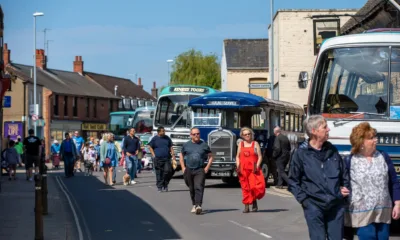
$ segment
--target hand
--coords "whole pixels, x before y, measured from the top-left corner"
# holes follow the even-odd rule
[[[395,204],[395,206],[393,208],[392,213],[392,217],[394,220],[398,220],[400,217],[400,204]]]
[[[129,158],[131,155],[131,153],[127,152],[126,154]]]
[[[206,174],[208,173],[209,169],[209,167],[205,167],[204,170]]]
[[[182,167],[182,172],[184,173],[186,169],[185,167]]]
[[[345,187],[341,187],[340,189],[341,193],[343,196],[343,197],[347,197],[350,193],[350,191]]]

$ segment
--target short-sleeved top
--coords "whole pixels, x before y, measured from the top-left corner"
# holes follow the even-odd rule
[[[185,157],[185,166],[191,169],[196,169],[203,168],[205,163],[208,158],[208,154],[212,152],[211,151],[209,147],[204,141],[200,140],[199,142],[195,143],[190,140],[191,141],[189,141],[183,145],[181,152]]]
[[[84,143],[84,139],[80,136],[76,137],[74,135],[73,139],[76,147],[78,151],[79,152],[80,152],[82,147]]]
[[[34,156],[39,156],[39,148],[41,145],[41,141],[38,137],[34,136],[30,136],[26,138],[25,138],[23,143],[26,149],[26,154]]]
[[[162,137],[158,136],[153,137],[149,143],[149,145],[154,151],[156,159],[157,158],[163,159],[167,159],[171,158],[171,155],[170,150],[172,146],[172,140],[166,135]]]

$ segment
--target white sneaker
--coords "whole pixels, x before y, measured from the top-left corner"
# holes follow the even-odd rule
[[[132,185],[138,183],[132,180],[131,183]]]
[[[201,206],[197,206],[195,209],[195,211],[196,215],[200,215],[202,213],[202,209]]]
[[[195,213],[196,211],[196,206],[194,204],[191,210],[191,213]]]

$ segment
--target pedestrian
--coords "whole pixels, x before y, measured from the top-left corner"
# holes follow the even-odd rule
[[[75,163],[75,170],[73,171],[78,171],[82,172],[81,167],[81,163],[83,160],[83,151],[82,151],[84,147],[84,143],[85,143],[84,139],[80,136],[78,131],[75,131],[74,134],[73,139],[76,147],[77,153],[77,159]]]
[[[262,155],[260,146],[258,142],[254,141],[254,132],[249,128],[245,127],[240,130],[240,135],[244,141],[241,141],[238,147],[236,159],[236,166],[238,171],[238,175],[242,191],[242,195],[243,199],[242,201],[245,206],[243,213],[250,213],[249,206],[252,205],[252,211],[254,212],[258,211],[258,207],[257,200],[263,198],[265,194],[265,180],[260,168],[262,161]]]
[[[53,144],[51,146],[51,156],[52,160],[53,168],[57,168],[58,170],[59,165],[59,161],[60,147],[61,147],[58,141],[56,140],[54,140]]]
[[[289,190],[295,197],[298,202],[302,205],[308,227],[310,240],[323,240],[327,239],[339,240],[343,239],[345,198],[350,194],[349,188],[350,184],[348,172],[343,161],[336,148],[328,141],[330,130],[324,117],[320,115],[312,115],[304,121],[304,128],[309,138],[293,153],[290,167]]]
[[[171,158],[175,161],[175,156],[174,151],[172,145],[172,141],[166,134],[165,136],[165,131],[164,127],[159,126],[157,130],[158,135],[153,137],[149,144],[149,149],[154,160],[155,166],[157,183],[157,187],[159,192],[165,191],[168,192],[168,188],[169,182],[172,176],[173,171],[171,162]]]
[[[289,163],[291,150],[291,145],[289,140],[287,136],[281,134],[281,128],[278,126],[274,128],[274,134],[276,137],[274,141],[273,149],[273,153],[272,155],[277,167],[278,173],[278,180],[276,188],[278,188],[282,189],[283,188],[284,180],[287,184],[288,182],[288,177],[285,170],[288,163]]]
[[[191,136],[191,140],[190,140],[183,145],[180,155],[180,162],[184,176],[185,183],[189,187],[191,200],[193,206],[191,212],[197,214],[197,215],[201,214],[202,210],[203,197],[205,185],[205,179],[213,160],[210,148],[204,141],[200,139],[200,130],[197,128],[192,128],[190,132]],[[207,160],[209,162],[206,164]]]
[[[114,135],[110,133],[106,135],[108,136],[108,138],[106,142],[105,140],[101,146],[100,153],[101,158],[100,159],[100,165],[104,170],[104,176],[105,184],[108,184],[107,178],[109,177],[109,185],[111,186],[115,185],[112,178],[113,174],[113,169],[117,164],[120,154],[114,140]]]
[[[276,161],[274,160],[272,156],[273,154],[273,148],[276,137],[275,135],[271,134],[271,135],[268,139],[268,143],[264,153],[265,159],[267,159],[268,169],[269,169],[269,173],[272,174],[273,180],[274,182],[274,186],[278,186],[278,170],[276,165]],[[268,177],[269,179],[269,176]]]
[[[14,147],[15,146],[15,142],[12,140],[10,140],[9,143],[9,147],[5,152],[5,158],[9,168],[9,181],[13,180],[12,179],[16,180],[16,169],[17,165],[19,162],[19,155]]]
[[[129,134],[129,135],[124,138],[124,144],[122,148],[124,149],[125,157],[125,161],[127,173],[130,175],[131,180],[131,184],[136,184],[136,181],[134,181],[136,174],[137,169],[138,161],[137,155],[141,149],[140,143],[140,139],[135,136],[135,129],[131,127]]]
[[[100,153],[100,148],[99,139],[97,139],[93,142],[95,142],[94,147],[94,148],[96,152],[96,158],[95,167],[94,167],[96,172],[97,172],[99,167]]]
[[[65,133],[65,138],[62,142],[60,148],[60,156],[62,160],[63,162],[64,160],[64,167],[65,177],[68,178],[74,176],[74,170],[73,172],[76,158],[77,160],[78,154],[77,149],[75,145],[75,143],[71,138],[69,133]]]
[[[29,181],[33,181],[32,175],[33,169],[34,166],[35,168],[35,173],[38,174],[39,172],[39,168],[41,159],[40,158],[42,154],[41,141],[38,137],[34,135],[34,130],[30,128],[28,132],[29,136],[25,138],[23,143],[25,150],[25,154],[26,162],[25,166],[26,170],[26,179]]]
[[[21,141],[21,139],[22,138],[18,137],[17,142],[15,144],[14,148],[15,148],[17,152],[19,157],[19,161],[18,166],[21,167],[22,167],[23,151],[23,145]]]
[[[377,142],[376,129],[372,128],[368,122],[364,122],[354,127],[350,136],[350,141],[352,146],[351,155],[345,158],[346,165],[350,174],[350,184],[352,193],[349,198],[349,203],[345,216],[345,226],[356,228],[356,234],[360,240],[374,239],[381,240],[389,239],[389,227],[392,218],[396,220],[400,218],[400,184],[392,161],[387,153],[376,149]]]

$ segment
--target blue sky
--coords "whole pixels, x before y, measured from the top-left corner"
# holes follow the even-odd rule
[[[45,16],[38,18],[37,25],[37,48],[43,48],[44,43],[43,28],[51,29],[47,35],[47,40],[53,40],[49,45],[49,58],[48,67],[52,68],[72,71],[74,56],[81,55],[85,63],[85,70],[110,75],[128,78],[134,78],[130,74],[138,74],[142,79],[146,90],[150,90],[153,81],[157,81],[157,86],[166,85],[168,76],[167,59],[171,59],[190,48],[194,48],[207,53],[215,53],[220,56],[222,48],[222,40],[228,38],[268,38],[267,27],[270,22],[270,11],[269,0],[151,0],[144,1],[132,0],[71,0],[65,1],[43,0],[0,0],[5,16],[5,41],[11,50],[11,58],[12,62],[32,65],[33,45],[33,12],[38,11],[44,12]],[[291,8],[296,9],[325,8],[361,8],[368,0],[275,0],[275,9]]]

